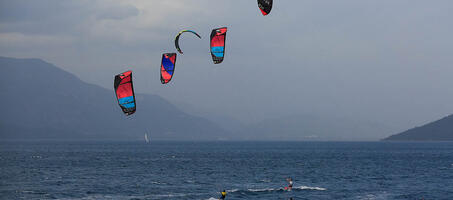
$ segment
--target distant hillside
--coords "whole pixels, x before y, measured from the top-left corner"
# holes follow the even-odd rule
[[[329,116],[299,115],[293,115],[279,118],[266,120],[253,124],[248,125],[243,135],[249,139],[254,140],[313,140],[317,141],[336,140],[342,141],[349,140],[379,140],[383,133],[388,132],[391,128],[378,124],[375,124],[370,122],[353,120],[342,118],[337,118]]]
[[[137,113],[129,117],[123,115],[116,101],[113,90],[108,90],[101,87],[83,82],[75,76],[51,64],[38,59],[19,59],[0,57],[0,68],[3,73],[0,83],[2,114],[0,118],[0,139],[7,139],[141,139],[147,129],[150,134],[151,140],[215,140],[219,138],[226,139],[229,135],[225,130],[208,120],[190,115],[183,112],[165,100],[155,95],[136,94],[137,104]],[[112,73],[112,88],[114,75]]]
[[[420,127],[416,127],[403,132],[398,134],[393,135],[382,140],[395,141],[453,141],[453,115],[451,115],[436,121],[427,124]]]

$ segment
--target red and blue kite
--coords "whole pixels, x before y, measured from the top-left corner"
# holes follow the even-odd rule
[[[176,58],[176,53],[164,53],[162,56],[161,69],[161,73],[160,79],[162,84],[166,84],[166,83],[170,82],[174,74]]]
[[[136,112],[135,96],[133,88],[132,77],[132,71],[128,71],[123,73],[122,73],[115,76],[114,84],[114,88],[116,95],[118,103],[122,110],[126,115],[130,115]]]
[[[221,28],[217,28],[212,30],[210,38],[211,55],[213,60],[214,64],[218,64],[222,62],[224,58],[225,48],[225,43],[226,37],[227,27],[223,27]]]

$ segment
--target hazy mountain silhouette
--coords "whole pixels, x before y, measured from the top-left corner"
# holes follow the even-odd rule
[[[180,140],[214,140],[220,138],[228,138],[228,133],[223,129],[210,121],[184,113],[170,103],[156,95],[136,94],[137,104],[137,113],[129,117],[123,115],[116,101],[113,90],[108,90],[101,87],[83,82],[75,76],[51,64],[38,59],[20,59],[0,57],[0,66],[3,73],[0,83],[0,89],[2,96],[0,102],[3,107],[3,111],[0,117],[0,135],[2,139],[127,139],[143,139],[144,132],[148,131],[151,139]],[[112,89],[114,75],[112,73]]]
[[[236,120],[217,113],[204,112],[178,101],[178,108],[159,96],[146,94],[136,94],[137,104],[137,112],[129,118],[123,115],[118,105],[113,91],[91,84],[85,83],[75,76],[51,64],[38,59],[20,59],[0,57],[0,67],[5,74],[0,80],[0,89],[2,96],[0,102],[3,107],[3,113],[0,117],[0,138],[5,139],[142,139],[146,130],[150,136],[151,140],[216,140],[220,139],[251,140],[366,140],[379,139],[385,133],[391,132],[391,128],[373,123],[329,116],[301,115],[295,115],[266,120],[251,124],[244,124]],[[112,73],[112,89],[114,75]]]
[[[441,119],[427,124],[420,127],[416,127],[408,130],[401,133],[390,136],[384,139],[390,141],[394,140],[405,141],[453,141],[453,114],[448,116]]]
[[[330,116],[302,115],[292,115],[289,116],[266,120],[256,123],[248,125],[243,135],[253,140],[257,139],[262,140],[341,140],[377,140],[381,137],[383,133],[387,133],[392,129],[382,125],[364,121],[360,121],[343,118],[339,118]],[[252,135],[246,133],[259,133],[259,137]]]

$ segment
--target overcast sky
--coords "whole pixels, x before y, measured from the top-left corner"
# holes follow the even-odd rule
[[[400,131],[453,113],[453,1],[400,0],[368,1],[359,0],[331,1],[274,0],[274,7],[269,16],[262,16],[255,0],[165,0],[119,1],[1,0],[0,5],[0,55],[23,58],[41,58],[79,76],[82,80],[112,89],[114,74],[133,69],[136,92],[157,94],[173,102],[191,106],[204,112],[220,113],[247,122],[288,115],[299,114],[330,115],[376,122],[395,127]],[[160,56],[165,52],[176,52],[173,41],[176,34],[183,29],[195,30],[202,36],[202,40],[188,34],[182,36],[180,42],[184,55],[178,55],[174,79],[167,85],[161,85],[159,78]],[[212,28],[228,26],[225,61],[221,64],[214,66],[209,53],[209,35]]]

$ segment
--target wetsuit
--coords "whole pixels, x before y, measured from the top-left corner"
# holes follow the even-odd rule
[[[291,180],[289,180],[288,190],[291,190],[293,186],[293,181]]]
[[[222,192],[221,193],[221,198],[220,196],[219,200],[224,200],[226,197],[226,192],[224,191]]]

